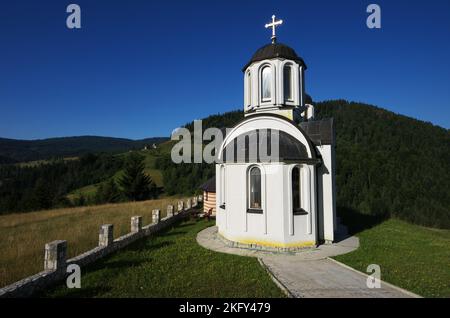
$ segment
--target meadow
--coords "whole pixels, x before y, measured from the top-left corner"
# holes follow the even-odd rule
[[[208,222],[191,220],[177,225],[157,235],[138,241],[131,246],[93,264],[83,270],[82,290],[68,290],[62,285],[46,292],[42,296],[57,297],[279,297],[283,296],[266,275],[255,259],[217,253],[202,248],[195,241],[196,234],[205,227],[214,225],[214,221]],[[347,214],[341,211],[344,223],[348,225],[351,233],[360,238],[360,249],[334,258],[364,273],[369,264],[378,264],[381,268],[381,279],[426,297],[450,297],[450,231],[414,225],[397,219],[383,219],[353,213]],[[69,257],[79,254],[96,246],[98,242],[98,229],[101,224],[113,223],[115,238],[130,231],[130,216],[142,214],[144,224],[151,223],[151,209],[160,208],[165,215],[164,207],[177,201],[176,196],[163,199],[138,202],[52,210],[0,216],[0,281],[2,286],[42,270],[44,243],[58,239],[67,239]]]
[[[144,225],[151,223],[151,213],[153,209],[161,209],[162,216],[165,216],[167,205],[175,203],[181,198],[174,196],[162,199],[134,202],[49,210],[5,215],[0,216],[0,287],[41,271],[43,268],[45,243],[55,240],[68,240],[68,258],[72,257],[97,246],[99,229],[102,224],[113,224],[115,238],[130,232],[130,216],[142,215]]]
[[[450,230],[436,229],[415,225],[396,219],[380,220],[373,222],[373,217],[353,214],[344,216],[344,223],[348,225],[352,233],[359,237],[360,243],[360,248],[351,253],[333,257],[338,260],[366,274],[368,264],[379,264],[381,271],[381,279],[425,297],[450,297]]]
[[[197,244],[196,239],[197,233],[207,227],[214,225],[214,221],[207,221],[203,219],[182,222],[153,236],[145,238],[83,269],[80,289],[69,289],[63,284],[36,296],[43,297],[172,297],[198,298],[219,297],[223,298],[238,297],[254,298],[269,297],[285,297],[258,262],[256,258],[219,253],[204,248]]]

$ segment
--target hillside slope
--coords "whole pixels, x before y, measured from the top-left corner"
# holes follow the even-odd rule
[[[379,224],[369,225],[359,218],[348,217],[344,221],[349,227],[350,232],[357,235],[360,241],[360,248],[350,253],[332,257],[364,273],[368,273],[367,269],[370,264],[378,264],[381,268],[381,279],[425,297],[450,297],[450,273],[448,266],[450,259],[450,230],[443,230],[424,227],[393,219],[387,220]],[[360,229],[363,224],[365,229]]]
[[[155,168],[155,161],[157,160],[161,153],[168,153],[171,149],[166,147],[171,143],[169,141],[159,144],[157,149],[153,149],[136,151],[142,156],[144,157],[145,171],[151,178],[158,188],[164,188],[162,173],[160,170]],[[101,184],[106,184],[111,178],[105,178],[102,182],[95,184],[91,184],[74,190],[70,192],[66,197],[73,202],[78,198],[82,196],[85,198],[92,199]],[[121,177],[123,173],[123,169],[121,169],[116,171],[112,177],[117,182]],[[117,158],[125,159],[129,152],[125,152],[116,155]]]
[[[336,149],[337,165],[337,174],[336,178],[338,211],[349,210],[355,213],[396,217],[418,224],[435,227],[450,228],[450,134],[449,130],[428,123],[404,116],[370,105],[342,100],[333,100],[316,103],[316,119],[334,117],[337,143]],[[156,164],[163,170],[164,184],[168,193],[188,193],[197,187],[215,172],[212,165],[192,165],[188,164],[174,165],[169,156]],[[203,129],[211,127],[231,127],[243,118],[243,111],[234,111],[219,115],[213,115],[203,119]],[[193,123],[185,125],[192,130]]]
[[[316,104],[316,119],[334,117],[337,142],[336,151],[337,174],[336,178],[338,214],[345,212],[369,215],[391,216],[421,225],[444,228],[450,228],[450,134],[449,130],[428,123],[404,116],[370,105],[342,100],[323,101]],[[165,142],[156,150],[150,150],[146,156],[146,170],[168,194],[191,194],[202,183],[214,174],[214,166],[209,164],[174,164],[170,158],[170,149],[174,142]],[[203,129],[214,127],[220,128],[231,127],[243,118],[243,111],[233,111],[227,113],[213,115],[203,119]],[[116,149],[132,144],[142,146],[138,141],[110,138],[114,140],[110,145],[106,139],[90,139],[86,136],[89,145],[84,145],[81,138],[72,151],[89,148],[98,151],[105,148]],[[68,149],[54,146],[53,152],[62,153]],[[56,138],[47,141],[47,145],[51,145]],[[185,126],[192,130],[192,122]],[[43,149],[48,149],[43,141]],[[146,139],[145,144],[152,143]],[[33,147],[26,151],[34,151]]]
[[[48,159],[54,157],[64,157],[77,156],[92,152],[122,152],[134,149],[140,149],[147,145],[158,144],[169,139],[165,137],[157,137],[138,140],[119,138],[92,136],[78,136],[76,137],[69,137],[53,138],[38,140],[20,140],[0,138],[0,153],[3,162],[7,163],[17,161],[19,162]]]
[[[394,216],[421,225],[450,228],[450,134],[449,130],[428,123],[404,116],[373,106],[365,104],[337,100],[317,103],[317,118],[333,117],[335,122],[337,149],[336,147],[337,171],[336,181],[337,189],[337,204],[342,208],[352,209],[363,214]]]

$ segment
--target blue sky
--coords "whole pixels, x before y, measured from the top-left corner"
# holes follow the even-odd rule
[[[191,120],[242,107],[243,86],[241,68],[257,49],[270,41],[270,31],[263,28],[273,13],[285,21],[277,32],[279,41],[293,47],[308,65],[306,81],[307,91],[315,101],[342,98],[374,104],[392,111],[450,128],[450,0],[420,1],[393,0],[291,1],[214,1],[74,0],[68,1],[18,0],[1,4],[0,16],[0,137],[27,139],[80,135],[101,135],[136,139],[154,136],[168,136],[173,129]],[[380,4],[382,11],[382,28],[377,31],[366,28],[366,6],[371,3]],[[81,6],[82,30],[71,30],[66,27],[66,6],[75,2]]]

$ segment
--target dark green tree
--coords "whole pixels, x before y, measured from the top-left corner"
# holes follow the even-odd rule
[[[105,183],[101,183],[98,188],[96,193],[96,197],[95,199],[97,203],[115,203],[120,201],[121,199],[121,192],[113,178],[112,178]]]
[[[32,204],[36,210],[41,210],[48,209],[52,206],[53,196],[48,184],[46,184],[45,180],[41,178],[42,179],[38,179],[34,188],[32,198]]]
[[[144,157],[134,152],[130,154],[126,160],[124,172],[122,176],[118,182],[125,197],[132,201],[136,201],[145,200],[154,197],[156,194],[156,187],[152,180],[145,172]]]
[[[80,195],[74,198],[74,203],[73,201],[74,206],[85,206],[87,203],[87,201],[86,197],[82,194],[80,194]]]

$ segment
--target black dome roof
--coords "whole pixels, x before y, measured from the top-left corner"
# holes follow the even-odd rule
[[[262,139],[260,129],[255,129],[240,135],[229,142],[224,149],[222,155],[223,162],[266,162],[267,159],[260,157],[260,148],[264,140],[266,144],[267,153],[272,154],[271,145],[271,139],[274,133],[278,134],[278,158],[270,158],[276,162],[282,162],[292,160],[308,160],[309,158],[306,146],[294,137],[284,131],[273,129],[269,129],[265,132],[264,139]],[[227,158],[227,152],[231,152],[233,154],[233,158]],[[256,149],[255,153],[251,152],[250,147],[255,147]],[[256,144],[250,144],[256,140]]]
[[[302,58],[298,56],[295,50],[284,44],[280,43],[271,43],[262,47],[256,51],[249,62],[243,67],[242,71],[244,71],[248,66],[254,62],[261,61],[266,59],[277,58],[283,58],[292,60],[302,65],[306,68],[306,65]]]

